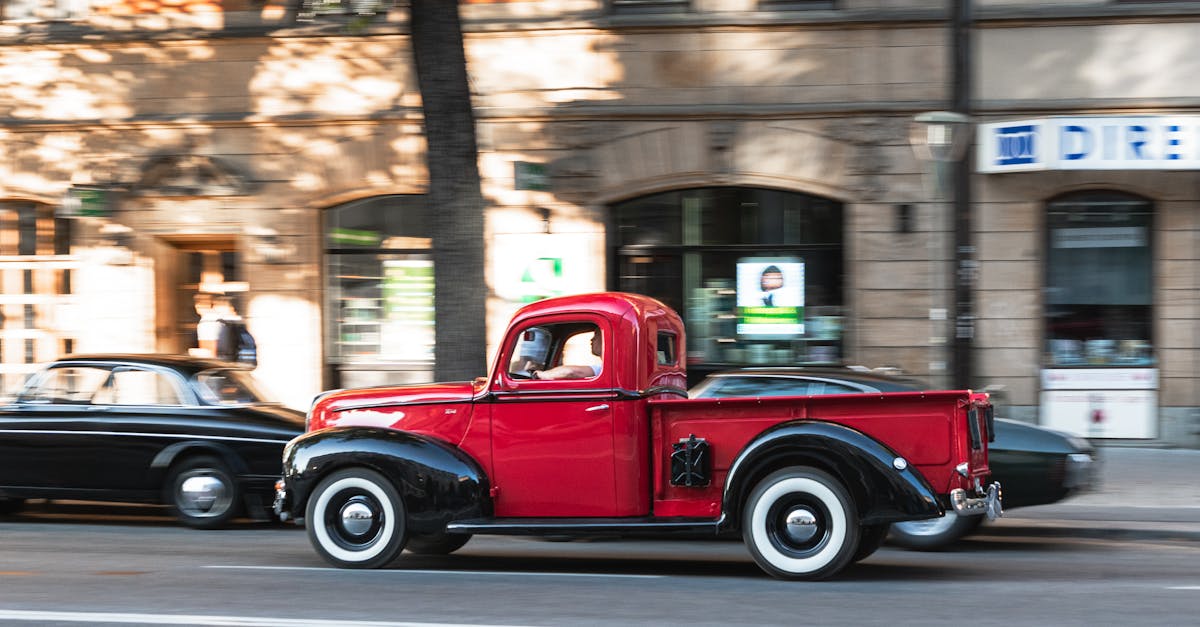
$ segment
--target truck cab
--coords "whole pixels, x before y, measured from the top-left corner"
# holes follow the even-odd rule
[[[986,486],[987,396],[967,391],[754,399],[687,400],[684,327],[677,313],[657,300],[635,294],[605,293],[546,299],[520,309],[510,324],[489,375],[471,382],[340,390],[321,396],[309,411],[307,432],[287,445],[276,507],[282,518],[304,522],[317,553],[341,567],[380,567],[405,551],[449,554],[477,534],[557,535],[690,533],[741,534],[760,565],[770,574],[791,580],[828,577],[878,548],[890,522],[938,517],[949,508],[967,515],[999,512],[999,485]]]

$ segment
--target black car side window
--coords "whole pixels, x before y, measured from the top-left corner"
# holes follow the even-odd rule
[[[150,370],[123,368],[115,371],[109,384],[93,400],[93,404],[136,405],[164,405],[175,406],[183,404],[180,392],[174,381],[164,374]]]
[[[22,400],[38,402],[78,404],[87,404],[104,385],[111,374],[109,368],[86,366],[66,366],[51,369],[34,387],[22,395]]]

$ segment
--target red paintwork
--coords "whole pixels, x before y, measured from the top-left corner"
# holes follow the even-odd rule
[[[720,516],[721,492],[731,461],[758,433],[779,422],[806,418],[836,422],[856,429],[884,443],[912,463],[943,495],[954,488],[970,488],[987,474],[986,451],[970,452],[964,416],[970,404],[987,405],[987,395],[961,391],[795,397],[689,400],[659,389],[682,391],[686,389],[684,327],[679,315],[655,299],[626,293],[600,293],[548,299],[524,307],[513,317],[489,378],[477,382],[386,387],[338,391],[319,398],[310,412],[310,430],[345,425],[385,426],[432,436],[459,447],[480,463],[492,482],[495,515],[502,517],[543,517]],[[510,378],[505,367],[517,338],[528,326],[566,321],[595,323],[602,329],[605,366],[596,380],[545,381]],[[708,488],[671,487],[668,475],[671,444],[698,432],[712,444],[714,477]],[[655,352],[660,331],[677,336],[676,363],[660,365]],[[969,478],[962,478],[953,468],[962,461],[970,461]]]

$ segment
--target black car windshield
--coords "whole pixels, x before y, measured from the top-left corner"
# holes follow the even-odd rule
[[[198,387],[204,400],[209,403],[223,405],[242,405],[266,403],[270,402],[248,370],[219,369],[205,371],[196,375],[196,379],[200,385]]]

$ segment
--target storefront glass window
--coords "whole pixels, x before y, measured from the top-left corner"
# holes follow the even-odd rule
[[[1124,366],[1133,367],[1153,365],[1152,337],[1153,249],[1153,206],[1145,199],[1114,192],[1088,192],[1061,197],[1048,204],[1047,278],[1046,283],[1046,359],[1048,367]]]
[[[652,295],[679,311],[686,321],[689,371],[694,380],[713,370],[739,365],[833,364],[842,361],[843,279],[843,212],[841,204],[814,196],[770,189],[723,187],[674,191],[627,201],[614,206],[615,289]]]
[[[411,380],[414,372],[419,380],[432,369],[434,339],[433,264],[429,251],[430,241],[423,217],[424,196],[391,195],[360,200],[326,210],[328,356],[339,376],[338,385],[358,385]]]

